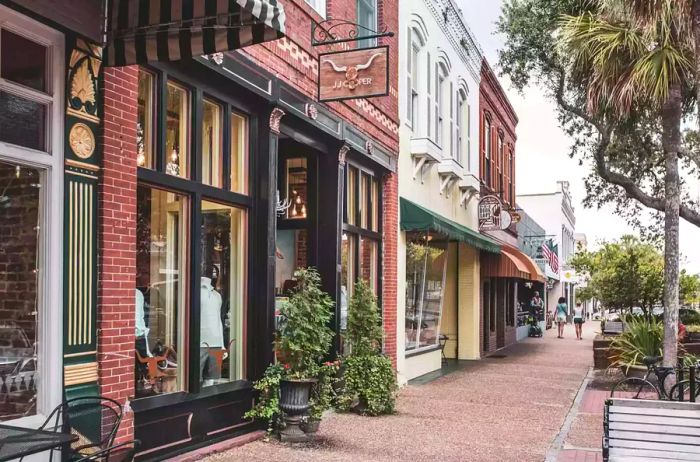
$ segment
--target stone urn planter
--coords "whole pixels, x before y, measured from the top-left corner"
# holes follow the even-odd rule
[[[305,442],[310,439],[305,432],[301,429],[302,419],[309,409],[309,399],[312,386],[316,381],[313,379],[304,379],[292,380],[288,379],[280,381],[280,409],[285,413],[285,427],[280,433],[280,438],[282,442]]]
[[[313,419],[309,417],[301,423],[301,427],[302,431],[308,435],[313,435],[317,433],[319,429],[321,420],[319,419]]]

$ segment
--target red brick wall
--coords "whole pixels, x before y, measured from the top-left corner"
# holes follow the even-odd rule
[[[137,81],[138,77],[137,66],[119,68],[107,68],[104,72],[104,117],[103,144],[104,154],[99,193],[100,222],[98,240],[99,255],[98,306],[98,361],[100,394],[117,400],[123,403],[134,394],[135,289],[136,201],[136,153]],[[118,442],[133,440],[133,414],[127,410],[118,433]]]
[[[398,213],[398,175],[395,173],[384,176],[383,193],[383,261],[382,300],[384,335],[384,352],[392,359],[392,363],[396,368],[397,346],[397,277]]]
[[[312,99],[317,99],[318,52],[341,50],[340,45],[315,47],[311,47],[311,20],[319,22],[324,19],[303,0],[286,0],[284,4],[286,17],[286,38],[272,42],[248,47],[239,52],[249,57],[281,79],[291,84],[299,91]],[[329,103],[325,103],[331,110],[392,150],[398,153],[398,34],[392,38],[383,38],[378,41],[378,45],[390,45],[390,96]],[[388,30],[398,32],[398,0],[378,0],[378,23],[380,28],[386,25]],[[356,0],[327,0],[327,18],[342,18],[352,21],[356,19]]]

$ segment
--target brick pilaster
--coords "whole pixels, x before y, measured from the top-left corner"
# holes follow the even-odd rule
[[[136,202],[137,168],[135,163],[138,78],[138,67],[133,66],[121,68],[107,68],[104,72],[104,96],[103,163],[99,192],[99,204],[100,216],[98,240],[99,244],[98,315],[98,363],[100,394],[117,400],[123,403],[134,394],[135,294]],[[133,440],[133,414],[127,410],[117,436],[117,442]]]
[[[384,352],[391,358],[393,366],[396,367],[397,349],[397,272],[398,218],[398,174],[394,173],[384,176],[383,193],[383,246],[382,301],[384,336]]]

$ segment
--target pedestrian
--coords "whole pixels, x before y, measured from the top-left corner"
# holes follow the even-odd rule
[[[573,320],[574,322],[577,339],[582,340],[582,326],[585,321],[583,314],[583,309],[581,303],[577,301],[574,311],[574,316]]]
[[[563,297],[558,298],[558,303],[556,307],[555,317],[558,327],[558,338],[563,338],[564,324],[565,326],[568,309],[565,298]]]

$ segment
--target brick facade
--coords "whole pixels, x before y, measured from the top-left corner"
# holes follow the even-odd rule
[[[134,395],[135,289],[136,260],[135,256],[136,236],[136,165],[133,154],[136,150],[137,91],[138,71],[136,66],[120,68],[107,68],[104,72],[104,126],[102,138],[103,148],[103,163],[99,193],[99,225],[98,246],[99,250],[98,275],[98,365],[100,394],[124,402]],[[126,410],[116,442],[133,440],[133,414]]]
[[[384,337],[384,352],[391,358],[393,366],[396,367],[397,353],[397,312],[398,282],[397,277],[398,225],[398,174],[389,174],[384,177],[383,194],[384,203],[383,208],[383,247],[382,302]]]

